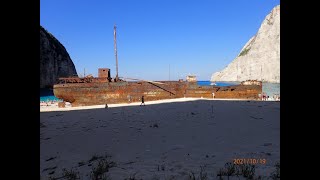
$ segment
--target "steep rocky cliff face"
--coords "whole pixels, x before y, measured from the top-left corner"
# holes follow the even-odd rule
[[[278,5],[268,14],[259,29],[257,34],[248,41],[242,49],[239,54],[226,68],[219,72],[214,73],[211,78],[211,81],[233,81],[256,80],[261,80],[267,82],[273,82],[280,83],[280,5]]]
[[[40,88],[48,87],[52,87],[54,83],[56,83],[57,78],[61,77],[78,76],[74,65],[71,59],[64,46],[51,34],[47,32],[44,28],[40,26]]]

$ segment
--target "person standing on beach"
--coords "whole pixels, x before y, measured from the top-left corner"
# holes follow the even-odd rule
[[[212,92],[213,100],[215,98],[215,94],[216,93]]]
[[[142,106],[142,103],[145,107],[144,99],[144,95],[143,97],[142,95],[141,102],[140,106]]]
[[[128,103],[132,102],[131,101],[131,96],[129,95],[127,96],[128,100]]]

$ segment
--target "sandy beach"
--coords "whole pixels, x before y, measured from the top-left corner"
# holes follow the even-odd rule
[[[104,105],[81,107],[73,107],[59,108],[54,105],[46,107],[40,107],[40,173],[41,179],[60,178],[67,175],[64,170],[76,172],[81,179],[91,179],[98,170],[99,163],[104,165],[103,175],[109,179],[181,179],[192,179],[193,174],[197,178],[204,175],[209,179],[219,179],[218,175],[221,168],[225,168],[227,162],[234,163],[235,159],[250,160],[249,164],[255,164],[255,177],[268,177],[275,169],[274,165],[280,161],[280,102],[266,101],[228,100],[191,98],[176,99],[146,102],[146,106],[139,106],[141,103],[121,104],[111,104],[107,109]],[[231,179],[246,179],[232,174]],[[228,179],[226,175],[222,179]]]

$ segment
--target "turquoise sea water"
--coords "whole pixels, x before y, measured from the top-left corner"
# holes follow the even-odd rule
[[[276,94],[280,96],[280,83],[263,83],[262,87],[262,91],[266,93],[268,95],[266,96],[274,97],[272,96]]]
[[[263,83],[262,90],[264,92],[269,96],[271,97],[275,94],[281,95],[280,94],[280,83]],[[61,100],[54,96],[53,91],[52,89],[40,89],[40,101],[58,101]],[[216,86],[226,86],[240,84],[240,82],[215,82]],[[205,85],[211,85],[211,82],[209,81],[197,81],[198,85],[202,86]]]
[[[57,101],[61,100],[59,99],[58,98],[54,96],[53,91],[52,89],[42,88],[40,88],[40,101]]]

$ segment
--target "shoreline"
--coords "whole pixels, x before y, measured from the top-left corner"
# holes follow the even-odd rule
[[[66,103],[66,107],[64,108],[59,108],[58,106],[58,102],[54,102],[54,103],[49,104],[49,106],[40,106],[40,112],[44,112],[61,111],[71,111],[76,110],[95,109],[104,109],[105,107],[105,105],[100,105],[84,106],[72,107],[70,103]],[[158,104],[167,103],[180,102],[184,102],[200,100],[204,100],[223,101],[261,101],[259,100],[237,99],[227,99],[213,98],[215,99],[209,98],[175,98],[173,99],[167,99],[152,101],[145,101],[146,105]],[[112,104],[108,104],[108,108],[118,107],[133,106],[140,106],[141,102],[134,102],[132,103],[128,103]],[[270,100],[266,100],[268,101],[272,101],[276,102],[278,101]]]

